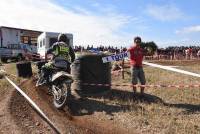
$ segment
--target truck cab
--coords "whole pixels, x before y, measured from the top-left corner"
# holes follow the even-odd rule
[[[57,42],[58,35],[61,33],[47,32],[45,32],[43,33],[38,37],[37,44],[37,53],[40,54],[41,58],[44,59],[45,57],[45,55],[48,49],[56,42]],[[68,41],[66,43],[70,45],[73,49],[73,35],[69,33],[66,33],[66,35],[68,39]]]

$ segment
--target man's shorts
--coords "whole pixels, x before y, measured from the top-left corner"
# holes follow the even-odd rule
[[[142,67],[131,67],[132,80],[132,84],[135,85],[138,83],[138,79],[139,80],[141,85],[145,85],[146,81],[144,72]]]

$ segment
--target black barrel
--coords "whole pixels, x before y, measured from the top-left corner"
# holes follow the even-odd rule
[[[33,75],[32,71],[31,62],[21,62],[16,64],[17,72],[18,76],[21,77],[25,78],[29,78]]]
[[[88,94],[95,94],[103,92],[111,89],[111,86],[107,86],[89,85],[84,85],[87,84],[111,84],[111,70],[110,63],[103,63],[102,58],[106,55],[96,55],[90,54],[92,55],[83,55],[76,59],[74,63],[72,65],[71,71],[75,81],[78,81],[74,83],[73,87],[78,93],[87,95]]]

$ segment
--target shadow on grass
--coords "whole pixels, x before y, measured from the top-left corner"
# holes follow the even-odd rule
[[[103,94],[97,95],[90,95],[90,97],[95,98],[101,98],[111,100],[115,100],[125,102],[130,102],[130,101],[132,102],[139,103],[139,102],[151,104],[149,103],[164,103],[162,99],[156,96],[144,93],[142,96],[140,93],[133,94],[133,92],[129,91],[114,89],[111,90]]]
[[[95,112],[105,112],[106,114],[113,115],[113,113],[126,111],[131,110],[136,110],[134,111],[141,110],[142,108],[140,105],[136,104],[140,102],[149,104],[152,103],[163,103],[162,99],[153,95],[145,94],[142,96],[139,94],[133,94],[133,92],[125,91],[114,89],[111,90],[106,92],[102,94],[92,95],[88,95],[89,98],[85,98],[80,100],[72,100],[69,107],[70,108],[73,115],[79,116],[86,115],[90,115],[94,113]],[[95,99],[110,100],[106,102],[105,102],[94,100]],[[111,101],[113,102],[108,102]]]
[[[137,94],[133,94],[132,92],[114,89],[111,90],[101,94],[92,95],[88,95],[86,98],[79,100],[72,100],[70,107],[71,111],[72,111],[73,115],[78,116],[86,115],[90,115],[94,113],[95,112],[105,112],[106,114],[113,115],[113,113],[119,112],[123,112],[131,110],[137,111],[143,109],[138,103],[142,103],[149,104],[154,103],[169,107],[183,109],[183,113],[186,114],[191,114],[196,112],[200,112],[200,105],[186,104],[174,104],[166,103],[160,98],[156,96],[148,94],[144,94],[142,97],[138,92]],[[97,99],[101,99],[102,101],[95,100]],[[104,100],[109,100],[105,102],[103,102],[103,101]]]
[[[99,101],[89,99],[85,98],[80,101],[78,100],[73,101],[68,105],[71,111],[71,114],[76,116],[89,115],[94,114],[94,112],[105,112],[105,114],[112,115],[113,115],[113,112],[117,112],[129,110],[130,108],[130,106],[126,105],[107,104],[104,103]]]
[[[184,109],[183,113],[186,114],[192,114],[198,112],[200,112],[200,105],[188,104],[184,103],[186,104],[174,104],[164,103],[165,106],[177,108],[182,109]]]

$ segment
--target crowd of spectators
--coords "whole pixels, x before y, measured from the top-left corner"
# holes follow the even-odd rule
[[[74,49],[75,52],[79,52],[90,51],[96,51],[107,52],[105,51],[112,53],[116,53],[124,51],[128,50],[127,49],[126,47],[119,47],[121,48],[110,46],[102,46],[102,45],[97,47],[93,47],[93,45],[89,46],[89,44],[87,47],[81,46],[75,46]]]
[[[154,58],[161,59],[166,59],[177,60],[181,60],[185,59],[187,60],[194,59],[198,59],[196,58],[200,59],[200,46],[183,46],[177,47],[179,46],[176,46],[172,47],[168,47],[164,49],[158,49],[154,55]]]
[[[154,55],[144,57],[148,60],[158,60],[162,59],[175,60],[182,60],[187,59],[185,60],[196,59],[200,59],[200,46],[170,46],[172,47],[162,48],[158,48],[154,53]],[[91,51],[91,50],[104,52],[117,53],[122,52],[127,50],[127,48],[125,47],[120,47],[106,46],[102,46],[102,45],[97,47],[93,47],[93,45],[88,45],[87,47],[79,46],[75,46],[74,48],[75,52]]]

